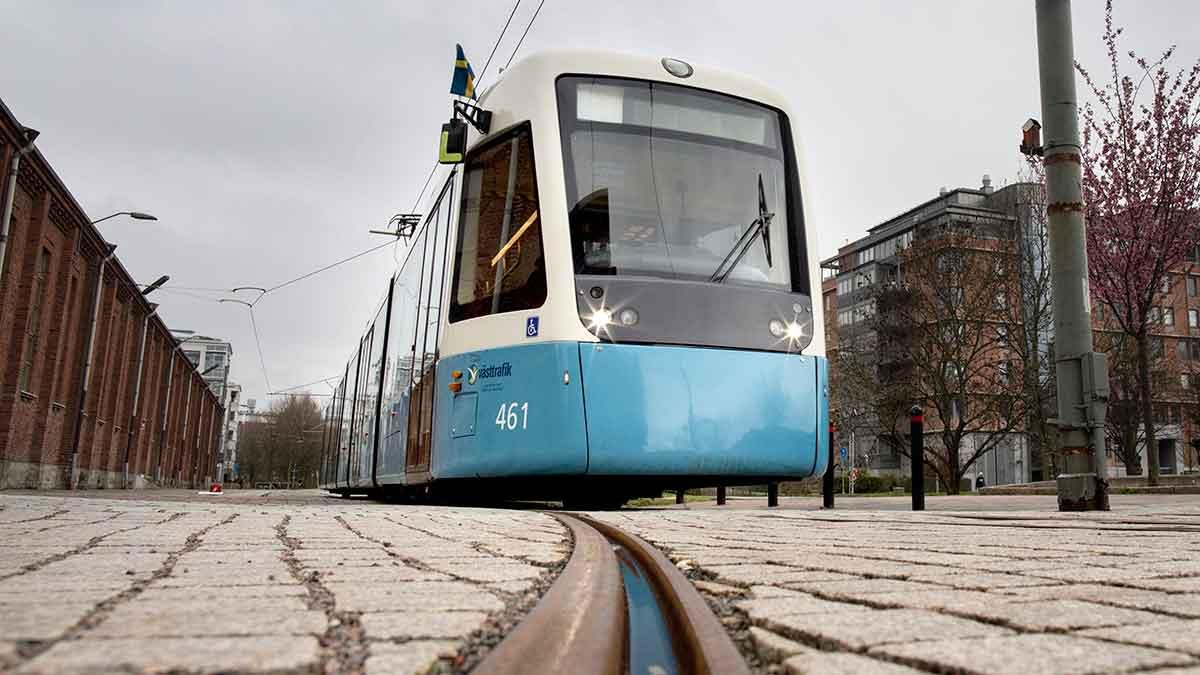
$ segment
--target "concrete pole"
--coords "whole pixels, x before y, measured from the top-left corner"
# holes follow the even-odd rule
[[[1036,15],[1041,99],[1045,138],[1044,147],[1048,220],[1048,235],[1055,335],[1054,340],[1057,382],[1057,418],[1064,461],[1063,473],[1057,476],[1059,510],[1108,510],[1103,424],[1107,397],[1107,369],[1103,355],[1093,353],[1080,150],[1070,0],[1036,0]]]

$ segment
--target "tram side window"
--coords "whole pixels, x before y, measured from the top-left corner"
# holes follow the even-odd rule
[[[467,160],[458,230],[449,318],[453,322],[503,312],[519,311],[540,307],[546,299],[546,282],[531,133],[526,125],[470,154]],[[506,213],[506,206],[511,199],[511,211]]]

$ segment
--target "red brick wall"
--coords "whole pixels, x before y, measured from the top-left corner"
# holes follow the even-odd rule
[[[73,448],[81,487],[122,485],[126,449],[134,432],[129,458],[129,473],[153,476],[163,447],[162,418],[168,365],[174,360],[166,452],[161,455],[165,477],[205,477],[213,472],[211,448],[196,439],[196,424],[222,415],[220,403],[179,350],[158,316],[149,319],[138,419],[130,426],[143,320],[150,309],[134,282],[115,257],[105,268],[84,415],[79,417],[79,398],[99,267],[106,252],[106,242],[37,150],[22,157],[5,260],[0,272],[0,487],[66,487]],[[21,143],[21,126],[0,102],[0,200],[7,185],[11,158]],[[21,388],[22,363],[30,344],[36,345],[27,387]],[[190,392],[191,444],[183,438],[184,401]],[[47,270],[40,270],[43,251],[49,254]],[[79,443],[74,442],[76,425],[80,427]]]

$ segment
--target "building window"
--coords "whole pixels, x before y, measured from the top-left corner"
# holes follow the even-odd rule
[[[532,139],[529,125],[525,125],[473,152],[466,160],[454,269],[449,320],[453,322],[499,313],[537,308],[544,304],[546,297],[546,283]],[[511,195],[509,191],[510,164],[515,161],[515,169]],[[505,204],[511,198],[511,212],[506,215]],[[501,258],[496,258],[503,248],[506,252]]]
[[[1004,311],[1007,307],[1007,295],[1005,291],[1001,290],[996,292],[994,299],[994,309],[997,311]]]
[[[1194,340],[1187,340],[1187,358],[1190,360],[1200,360],[1200,341]]]
[[[1160,286],[1160,293],[1165,294],[1170,293],[1171,284],[1170,275],[1165,273]]]
[[[1186,284],[1188,297],[1196,297],[1200,292],[1200,277],[1188,275]]]
[[[850,274],[845,276],[839,277],[837,283],[837,295],[847,295],[853,291],[853,279]]]
[[[860,265],[871,262],[875,259],[875,251],[874,247],[868,247],[858,252],[858,264]]]
[[[1190,328],[1200,328],[1200,311],[1193,309],[1188,309],[1188,324]]]
[[[1188,262],[1195,263],[1200,262],[1200,256],[1198,256],[1198,251],[1200,251],[1200,246],[1190,248],[1185,255],[1185,261]]]
[[[1175,323],[1173,307],[1164,307],[1161,311],[1162,322],[1164,326],[1174,326]]]
[[[200,361],[200,351],[186,350],[184,352],[185,357],[191,362],[194,367],[199,367]]]
[[[22,391],[32,392],[34,387],[32,376],[38,351],[41,334],[41,311],[43,306],[49,274],[51,255],[50,250],[42,248],[33,281],[30,310],[27,322],[26,339],[19,378],[19,386]]]
[[[853,309],[843,309],[838,311],[837,322],[839,326],[847,326],[853,324]]]

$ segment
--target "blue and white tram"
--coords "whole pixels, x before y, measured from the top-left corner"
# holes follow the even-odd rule
[[[477,103],[493,115],[486,136],[471,132],[466,155],[433,199],[379,310],[351,354],[326,415],[322,488],[339,493],[481,491],[602,505],[667,488],[762,483],[823,473],[828,453],[827,377],[814,232],[806,224],[802,173],[787,103],[780,95],[750,79],[673,60],[581,51],[555,51],[532,56],[509,69]]]

